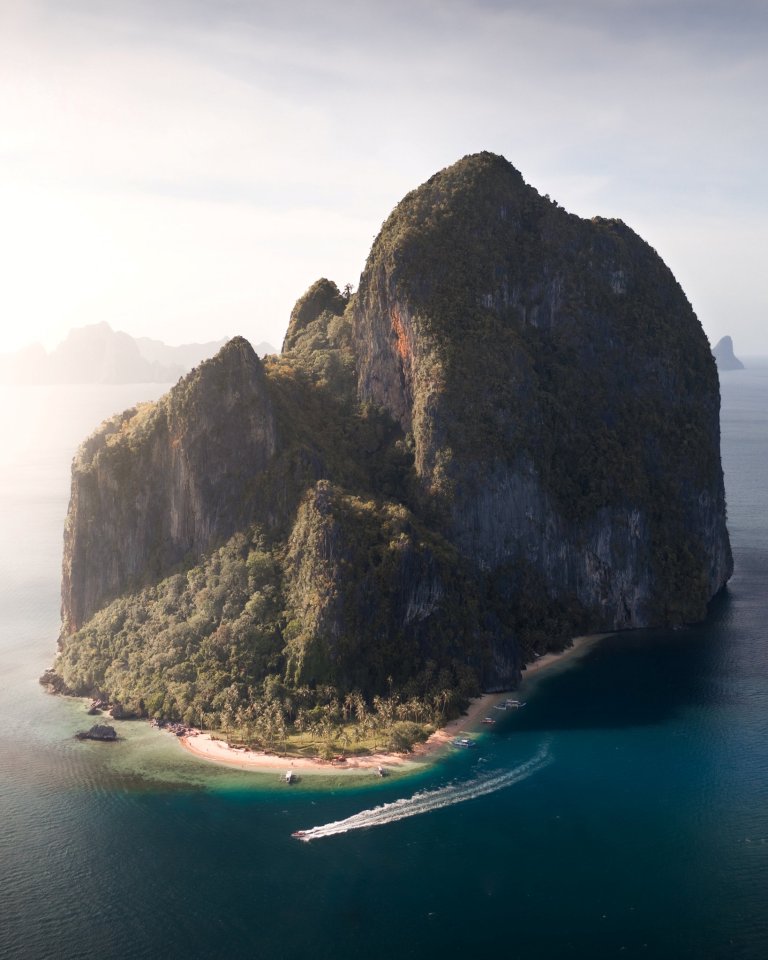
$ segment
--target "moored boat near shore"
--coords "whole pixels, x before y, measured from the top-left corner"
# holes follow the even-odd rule
[[[466,737],[462,738],[458,736],[451,741],[454,746],[464,748],[472,748],[477,746],[476,741]]]

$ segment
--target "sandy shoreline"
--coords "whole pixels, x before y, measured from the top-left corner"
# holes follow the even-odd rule
[[[344,762],[292,756],[234,747],[205,733],[181,736],[178,741],[184,749],[196,756],[209,761],[246,770],[284,774],[288,771],[326,775],[365,773],[377,775],[380,768],[387,772],[406,772],[409,768],[416,769],[448,747],[453,739],[459,735],[475,733],[482,728],[481,720],[509,696],[510,691],[486,694],[472,701],[466,713],[435,732],[424,743],[416,745],[411,754],[379,753],[358,757],[350,756]],[[530,678],[552,666],[582,655],[604,635],[576,637],[570,646],[560,653],[548,653],[526,666],[518,696],[525,689]]]

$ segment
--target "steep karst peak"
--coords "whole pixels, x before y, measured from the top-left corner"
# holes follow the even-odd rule
[[[228,341],[211,360],[227,362],[231,359],[237,359],[243,362],[249,362],[258,361],[258,358],[249,341],[241,336],[235,336]],[[204,361],[207,363],[212,361]]]
[[[744,369],[744,365],[741,360],[735,356],[732,338],[726,335],[720,339],[716,345],[711,349],[719,370],[737,370]]]
[[[254,372],[262,370],[262,363],[248,340],[241,336],[235,336],[222,347],[215,356],[202,362],[189,376],[203,378],[223,370],[227,370],[233,373],[238,370],[253,370]]]
[[[434,174],[427,180],[427,184],[438,183],[442,180],[456,179],[463,180],[469,185],[473,182],[480,184],[485,180],[501,177],[520,186],[525,186],[522,174],[504,157],[497,153],[492,153],[486,149],[478,153],[470,153]]]
[[[324,312],[329,312],[334,315],[340,315],[344,312],[347,302],[334,282],[325,278],[321,278],[311,285],[307,291],[298,299],[291,313],[290,320],[282,348],[283,352],[292,348],[301,332]]]

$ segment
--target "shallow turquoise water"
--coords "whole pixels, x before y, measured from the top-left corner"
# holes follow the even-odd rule
[[[737,574],[706,625],[679,631],[623,634],[606,639],[580,658],[527,684],[527,708],[504,717],[475,751],[460,752],[418,778],[353,785],[341,778],[320,788],[308,778],[294,791],[269,778],[220,769],[196,760],[143,724],[123,725],[128,739],[117,745],[76,743],[70,734],[84,724],[81,705],[44,695],[35,680],[51,659],[58,622],[61,531],[68,493],[68,468],[75,443],[103,416],[153,392],[153,387],[9,391],[1,407],[25,420],[35,441],[13,440],[7,423],[0,486],[0,826],[0,956],[12,958],[303,957],[449,957],[480,951],[539,960],[564,957],[763,958],[768,957],[768,600],[765,589],[768,568],[768,366],[723,376],[723,452]],[[326,834],[307,844],[291,839],[291,831],[318,827]],[[326,826],[352,816],[351,828]]]

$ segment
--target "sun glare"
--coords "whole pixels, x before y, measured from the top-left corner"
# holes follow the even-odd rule
[[[115,280],[119,265],[111,238],[100,228],[87,204],[70,193],[53,189],[41,190],[39,186],[17,181],[0,185],[0,207],[4,211],[0,223],[0,258],[4,265],[3,282],[0,286],[0,314],[4,319],[0,334],[0,352],[12,351],[41,338],[48,349],[62,339],[62,331],[77,323],[78,316],[86,305],[105,291]]]

